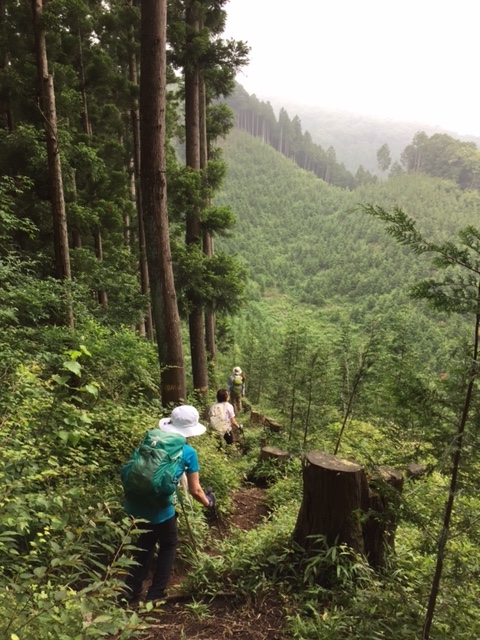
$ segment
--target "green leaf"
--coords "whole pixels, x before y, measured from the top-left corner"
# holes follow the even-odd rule
[[[42,578],[44,577],[47,571],[47,567],[43,566],[42,566],[34,568],[34,572],[35,576],[41,579]]]
[[[95,397],[99,397],[98,396],[99,391],[97,386],[93,384],[90,384],[86,385],[81,389]]]
[[[91,353],[88,350],[84,345],[80,345],[80,349],[82,353],[90,357],[91,357]]]
[[[78,362],[71,360],[72,361],[67,361],[63,363],[63,367],[76,375],[80,377],[81,375],[81,371],[82,367],[81,366]]]

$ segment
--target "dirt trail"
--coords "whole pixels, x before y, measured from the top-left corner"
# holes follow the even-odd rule
[[[217,598],[208,605],[209,616],[202,618],[188,610],[189,599],[175,595],[175,588],[182,580],[181,574],[174,572],[169,590],[172,594],[158,611],[150,612],[149,617],[154,616],[157,620],[143,637],[147,640],[179,640],[180,638],[202,640],[219,640],[227,637],[236,640],[284,640],[281,630],[283,625],[283,613],[278,605],[268,601],[254,607],[251,603],[238,604],[235,599],[226,595]],[[268,512],[265,503],[265,495],[263,490],[255,487],[245,487],[236,492],[233,498],[234,510],[226,525],[222,527],[222,536],[231,528],[249,530],[259,525]],[[215,524],[212,522],[212,533],[220,534]]]

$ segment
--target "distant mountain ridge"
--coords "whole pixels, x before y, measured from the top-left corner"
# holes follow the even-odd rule
[[[423,131],[430,136],[436,133],[445,133],[458,140],[474,142],[480,149],[480,137],[472,135],[461,135],[448,130],[418,122],[405,122],[357,114],[341,110],[333,110],[301,104],[297,102],[275,98],[261,97],[263,101],[268,101],[277,113],[283,107],[292,119],[296,114],[301,120],[302,128],[310,133],[314,142],[327,149],[331,146],[335,149],[337,161],[344,163],[348,170],[355,173],[360,166],[373,173],[379,174],[376,152],[385,143],[389,145],[392,162],[399,161],[401,153],[411,142],[416,132]]]

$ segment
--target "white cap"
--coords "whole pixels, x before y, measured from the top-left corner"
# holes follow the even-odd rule
[[[233,373],[237,375],[241,375],[242,373],[242,371],[240,367],[237,366],[233,368]]]

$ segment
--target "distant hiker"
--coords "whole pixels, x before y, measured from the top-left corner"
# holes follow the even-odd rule
[[[144,580],[147,575],[150,562],[153,558],[156,544],[159,543],[159,551],[155,562],[152,582],[146,597],[147,601],[154,601],[163,598],[175,558],[178,536],[175,506],[178,481],[184,472],[186,473],[188,489],[193,498],[206,507],[215,507],[215,496],[209,487],[204,493],[199,481],[199,464],[196,450],[186,443],[186,438],[203,434],[207,428],[198,422],[199,414],[195,407],[183,404],[173,410],[170,418],[164,418],[159,421],[159,429],[149,430],[140,446],[136,449],[129,462],[121,468],[121,477],[125,495],[125,511],[135,518],[149,521],[138,525],[143,531],[136,542],[139,549],[133,555],[133,559],[138,563],[132,570],[126,581],[129,592],[126,598],[130,602],[140,597]]]
[[[235,412],[233,407],[229,401],[229,395],[227,389],[219,389],[216,394],[217,402],[210,407],[209,412],[209,423],[210,427],[219,437],[220,444],[222,444],[221,439],[223,439],[227,445],[233,444],[233,440],[232,425],[238,429],[240,428],[235,418]]]
[[[241,412],[242,406],[242,399],[245,394],[245,376],[242,372],[240,367],[237,366],[233,368],[233,373],[230,377],[228,381],[228,387],[230,398],[234,408],[237,415]]]

